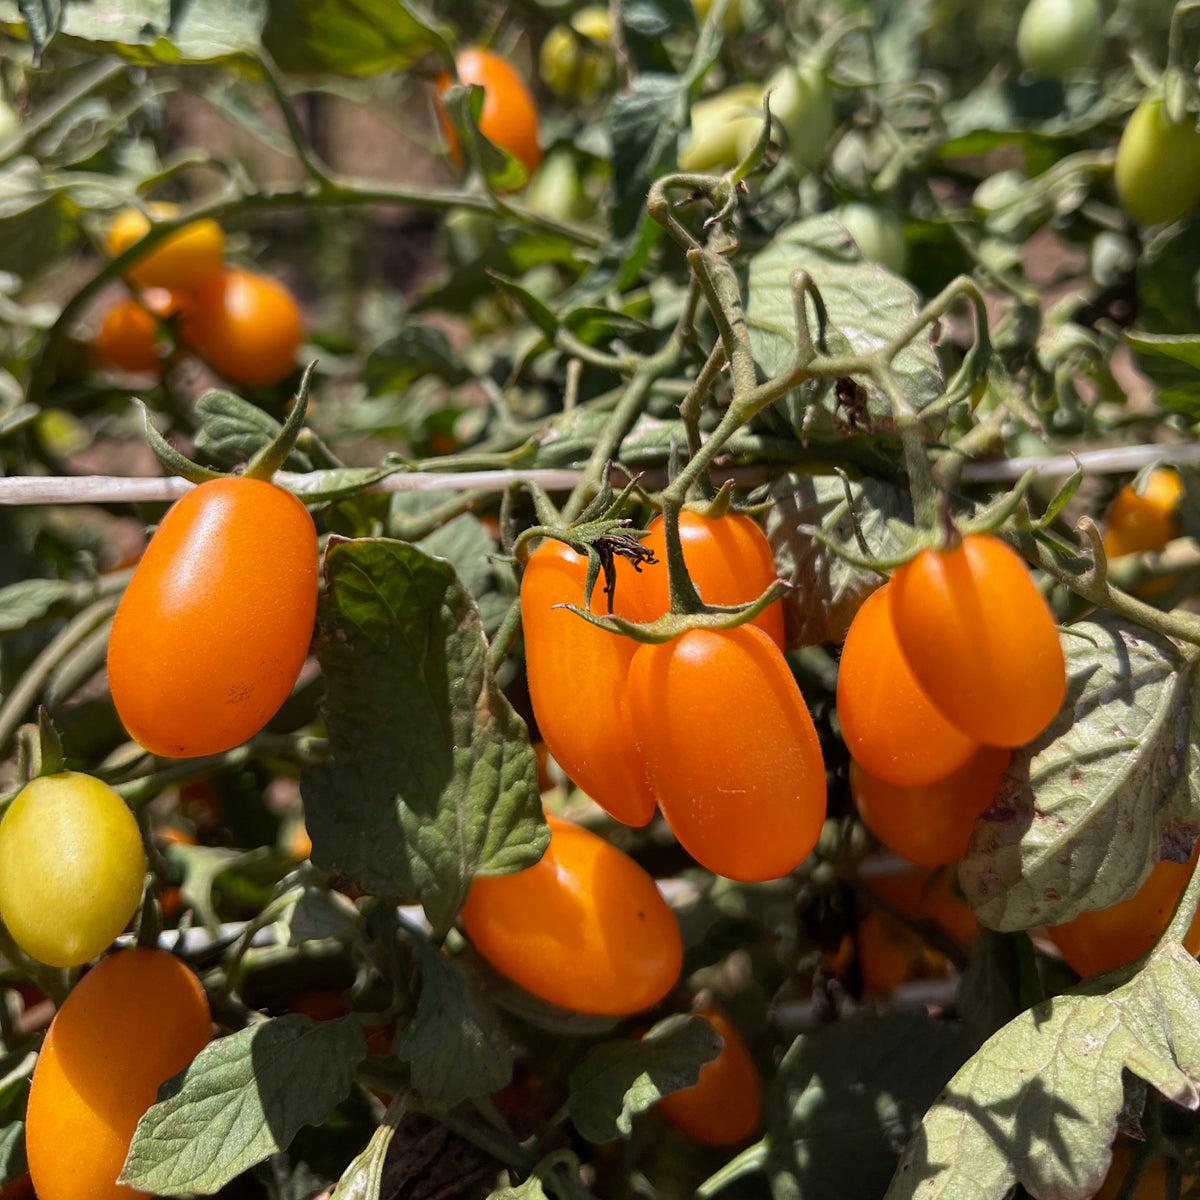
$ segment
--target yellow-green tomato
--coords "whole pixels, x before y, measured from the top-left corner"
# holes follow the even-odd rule
[[[851,234],[866,260],[876,263],[897,274],[903,274],[906,265],[907,251],[904,223],[896,212],[858,201],[845,204],[837,211],[838,218]]]
[[[572,17],[570,25],[560,24],[552,28],[543,41],[539,54],[539,74],[544,84],[558,97],[585,101],[593,98],[611,81],[613,62],[610,48],[611,20],[608,8],[593,6],[582,10]]]
[[[86,774],[66,771],[32,780],[15,798],[0,822],[0,915],[16,943],[33,958],[50,966],[65,967],[82,964],[102,953],[127,926],[141,899],[146,860],[137,821],[121,797],[103,782]]]
[[[796,66],[786,65],[778,70],[769,81],[771,113],[779,122],[786,136],[788,154],[798,173],[803,174],[816,169],[821,163],[834,128],[835,118],[833,94],[822,66],[812,61]]]
[[[526,206],[551,218],[564,221],[585,219],[590,213],[591,208],[580,179],[573,150],[563,147],[553,151],[546,157],[526,188],[524,197]]]
[[[1023,66],[1036,75],[1049,78],[1057,78],[1085,68],[1090,64],[1099,43],[1103,22],[1103,16],[1098,0],[1030,0],[1022,16],[1017,33],[1018,56]]]
[[[1115,164],[1115,181],[1118,197],[1123,208],[1140,225],[1150,225],[1173,221],[1183,217],[1200,202],[1200,134],[1191,115],[1180,125],[1171,124],[1163,110],[1161,99],[1152,97],[1142,101],[1131,115],[1118,145]]]
[[[732,87],[711,97],[700,100],[692,106],[690,132],[681,149],[678,159],[679,169],[684,172],[700,172],[729,169],[735,166],[753,146],[762,127],[764,116],[761,106],[762,90],[757,84],[745,84]]]

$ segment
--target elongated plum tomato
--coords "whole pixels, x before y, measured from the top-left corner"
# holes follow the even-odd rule
[[[845,743],[852,757],[874,778],[897,787],[910,788],[932,783],[955,772],[972,756],[980,743],[952,725],[937,709],[915,679],[897,641],[888,596],[890,584],[885,584],[866,599],[851,622],[839,664],[837,686],[837,713]]]
[[[1164,860],[1156,864],[1146,880],[1132,897],[1106,908],[1083,912],[1068,922],[1047,928],[1047,934],[1070,966],[1083,977],[1121,966],[1149,950],[1166,927],[1200,854],[1199,841],[1189,862],[1182,864]],[[1182,942],[1192,956],[1200,952],[1200,917],[1199,913]]]
[[[179,329],[181,339],[216,372],[232,383],[253,387],[268,387],[285,379],[295,368],[297,351],[304,337],[304,320],[297,301],[285,285],[268,276],[240,268],[227,268],[199,284],[184,307]]]
[[[192,289],[222,270],[225,238],[220,227],[214,220],[205,218],[186,225],[157,243],[126,272],[126,277],[138,288]],[[141,239],[150,229],[150,221],[142,212],[130,209],[117,214],[107,232],[106,245],[110,255],[117,256]],[[148,206],[152,215],[159,220],[175,218],[179,211],[177,205],[156,203]]]
[[[552,839],[543,857],[536,865],[514,874],[474,880],[461,914],[463,928],[475,948],[493,967],[531,993],[567,1010],[602,1015],[634,1013],[658,1003],[676,983],[682,964],[682,941],[677,919],[659,893],[653,879],[629,857],[598,836],[578,826],[548,815]]]
[[[1065,662],[1053,616],[1018,554],[992,535],[968,535],[952,550],[926,550],[894,572],[888,594],[896,636],[915,678],[945,718],[974,739],[987,744],[1014,747],[1029,741],[1043,730],[1058,712],[1066,692]]]
[[[627,676],[638,643],[597,628],[557,605],[570,604],[583,608],[587,561],[563,543],[548,538],[532,552],[521,579],[521,608],[530,696],[539,730],[552,755],[572,781],[616,819],[634,827],[648,824],[656,808],[625,693]],[[646,619],[640,595],[641,580],[626,559],[617,558],[616,613],[634,620]],[[591,612],[606,612],[602,577],[593,593]]]
[[[751,625],[729,630],[692,629],[664,644],[640,646],[629,670],[628,699],[654,793],[673,833],[687,852],[711,872],[742,881],[769,880],[788,874],[813,850],[821,831],[826,811],[826,779],[821,751],[810,714],[782,653],[769,636]]]
[[[0,821],[0,917],[18,945],[36,960],[57,967],[77,966],[97,956],[124,930],[141,900],[145,867],[144,850],[136,819],[120,796],[98,778],[75,772],[61,772],[32,780],[18,794]]]
[[[1114,499],[1105,517],[1104,547],[1108,556],[1114,558],[1137,552],[1158,549],[1179,535],[1180,527],[1178,512],[1184,489],[1178,474],[1171,469],[1157,469],[1150,474],[1140,495],[1131,483],[1122,487]]]
[[[680,540],[689,575],[705,603],[720,606],[744,604],[754,600],[776,581],[777,575],[770,545],[760,526],[746,515],[729,513],[714,519],[683,509],[679,521]],[[643,546],[655,553],[657,564],[643,566],[641,590],[652,619],[670,611],[665,525],[661,515],[651,520]],[[785,639],[782,600],[776,600],[750,623],[762,629],[783,649]]]
[[[541,161],[541,150],[538,141],[538,112],[534,99],[520,74],[507,59],[493,52],[478,48],[466,48],[455,56],[455,65],[459,83],[479,86],[484,89],[484,100],[478,123],[479,131],[492,143],[509,153],[521,163],[528,175],[532,175]],[[460,163],[461,153],[456,132],[439,100],[437,110],[453,158]],[[453,83],[448,73],[438,77],[437,91],[439,98]]]
[[[933,866],[952,862],[964,856],[976,818],[991,804],[1012,753],[1006,748],[980,745],[961,767],[945,778],[918,786],[899,787],[875,778],[852,758],[850,766],[850,790],[856,806],[865,824],[886,847],[899,856],[916,865]]]
[[[1139,104],[1130,117],[1119,141],[1114,168],[1114,180],[1121,207],[1140,225],[1150,225],[1174,221],[1186,215],[1200,202],[1200,135],[1192,116],[1176,126],[1163,114],[1161,98],[1149,97]]]
[[[307,654],[313,630],[317,592],[317,539],[312,519],[299,499],[273,484],[248,478],[226,478],[200,484],[174,505],[158,527],[117,609],[108,649],[108,678],[117,712],[132,738],[153,754],[181,758],[220,753],[240,744],[264,727],[290,692]]]
[[[697,1084],[662,1097],[657,1109],[691,1139],[703,1145],[716,1147],[731,1146],[746,1141],[757,1129],[762,1119],[763,1101],[763,1081],[750,1051],[737,1028],[723,1011],[711,1004],[699,1012],[723,1038],[724,1045],[717,1058],[702,1066]]]
[[[130,1200],[150,1194],[117,1183],[138,1120],[155,1101],[158,1087],[186,1067],[211,1038],[211,1024],[206,997],[195,975],[173,955],[155,949],[129,949],[105,959],[76,985],[54,1018],[39,1055],[30,1088],[25,1135],[29,1168],[39,1200]]]

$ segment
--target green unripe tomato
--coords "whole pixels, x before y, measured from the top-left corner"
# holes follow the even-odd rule
[[[569,148],[563,147],[554,151],[544,159],[539,169],[527,186],[524,197],[527,207],[554,219],[566,221],[584,219],[590,214],[590,206],[580,180],[573,153]]]
[[[895,212],[862,202],[851,202],[842,206],[837,213],[838,219],[850,232],[866,260],[880,265],[896,274],[903,274],[906,265],[907,249],[904,222]]]
[[[1117,194],[1122,207],[1140,225],[1151,225],[1178,220],[1200,202],[1200,135],[1191,116],[1181,125],[1171,124],[1163,111],[1161,99],[1152,97],[1142,101],[1133,112],[1118,143],[1114,175]]]
[[[803,63],[798,67],[784,66],[774,74],[768,84],[771,94],[770,106],[772,114],[779,122],[787,138],[787,152],[798,173],[805,174],[817,168],[821,163],[835,124],[835,116],[833,95],[823,68],[814,63]]]
[[[1103,16],[1098,0],[1030,0],[1022,16],[1017,32],[1017,53],[1023,66],[1037,76],[1056,78],[1083,69],[1091,63],[1099,43],[1103,24]]]
[[[145,870],[144,850],[136,819],[120,796],[100,780],[73,771],[35,778],[15,798],[0,822],[0,915],[16,943],[34,959],[57,968],[79,965],[101,954],[126,927],[140,902]]]
[[[691,110],[691,131],[678,156],[679,170],[686,172],[700,172],[733,168],[752,147],[762,126],[763,114],[761,106],[762,90],[757,84],[738,85],[695,103]]]
[[[600,7],[589,7],[574,15],[569,26],[562,24],[554,26],[543,41],[539,54],[539,74],[544,84],[556,95],[563,98],[584,101],[594,98],[611,80],[613,63],[610,49],[611,21],[608,9]]]

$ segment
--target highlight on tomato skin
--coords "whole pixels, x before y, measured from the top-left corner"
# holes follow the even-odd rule
[[[1180,534],[1179,506],[1185,491],[1177,471],[1161,467],[1150,474],[1140,495],[1132,483],[1120,488],[1104,518],[1103,544],[1108,557],[1115,558],[1138,552],[1160,549]]]
[[[696,861],[715,873],[740,881],[763,881],[788,875],[813,851],[826,816],[826,778],[822,753],[812,719],[782,651],[763,630],[746,624],[730,630],[692,629],[666,643],[639,647],[629,670],[628,697],[652,788],[669,826],[681,845]]]
[[[223,478],[196,486],[168,511],[147,548],[118,607],[108,644],[108,680],[116,710],[130,736],[152,754],[181,758],[219,753],[237,746],[261,730],[282,705],[300,673],[311,642],[317,601],[317,535],[311,515],[296,497],[273,484],[249,478]]]
[[[697,1084],[664,1096],[658,1103],[657,1109],[687,1136],[701,1145],[716,1147],[734,1146],[748,1140],[761,1125],[764,1100],[763,1081],[750,1050],[738,1029],[724,1012],[713,1003],[698,1011],[722,1037],[724,1044],[717,1058],[702,1066]]]
[[[991,805],[1012,755],[1007,748],[980,745],[962,766],[943,779],[915,787],[901,788],[874,777],[852,758],[849,770],[851,796],[864,823],[889,850],[917,866],[935,866],[951,863],[965,855],[976,819]]]
[[[538,997],[567,1010],[598,1015],[627,1015],[658,1004],[675,985],[682,967],[682,939],[676,915],[661,896],[652,877],[625,854],[593,832],[547,814],[552,839],[541,861],[513,875],[475,878],[461,913],[462,927],[473,946],[496,970]]]
[[[221,270],[224,256],[224,234],[218,223],[208,217],[186,225],[160,240],[126,271],[126,279],[139,288],[193,289]],[[150,229],[150,220],[141,212],[129,208],[116,215],[106,232],[105,243],[109,253],[115,257],[143,238]],[[154,202],[148,205],[149,212],[158,220],[172,219],[179,214],[178,205]]]
[[[847,749],[862,770],[884,783],[903,788],[919,787],[943,779],[964,765],[978,749],[979,743],[949,722],[918,683],[899,645],[891,615],[890,584],[885,584],[866,598],[850,625],[839,663],[837,682],[837,715]]]

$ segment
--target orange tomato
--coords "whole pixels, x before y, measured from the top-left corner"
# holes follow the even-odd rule
[[[1116,495],[1105,517],[1104,547],[1108,557],[1115,558],[1137,552],[1159,549],[1181,533],[1178,510],[1184,491],[1179,475],[1173,469],[1157,469],[1148,476],[1143,493],[1139,496],[1132,484],[1125,485]]]
[[[1113,1147],[1113,1156],[1109,1171],[1092,1200],[1116,1200],[1132,1165],[1134,1154],[1132,1147],[1124,1144],[1118,1144]],[[1160,1156],[1147,1164],[1128,1200],[1164,1200],[1168,1196],[1167,1185],[1167,1161]]]
[[[147,372],[158,371],[161,365],[159,349],[160,331],[158,322],[153,314],[136,301],[129,299],[116,303],[106,314],[92,344],[94,352],[101,363],[132,372]]]
[[[916,679],[946,719],[977,741],[993,745],[1016,747],[1038,735],[1057,714],[1066,692],[1065,664],[1053,615],[1019,556],[1001,540],[990,535],[969,535],[950,550],[925,550],[893,573],[889,594],[891,614],[899,645]]]
[[[464,931],[478,952],[496,969],[533,994],[563,1008],[584,1013],[611,1015],[634,1013],[658,1003],[675,984],[682,966],[682,941],[677,919],[658,891],[653,879],[633,860],[600,837],[574,824],[548,816],[552,839],[543,857],[536,865],[511,875],[475,878],[461,914]]]
[[[901,985],[918,979],[936,977],[945,972],[946,960],[928,948],[917,932],[883,909],[872,909],[862,917],[855,932],[855,939],[859,966],[864,992],[885,995]]]
[[[684,509],[680,514],[679,532],[688,572],[704,603],[720,606],[744,604],[754,600],[778,579],[771,547],[761,528],[748,515],[732,513],[711,519]],[[666,556],[665,526],[661,515],[651,521],[643,545],[654,553],[659,562],[641,567],[643,576],[642,591],[652,619],[671,611]],[[751,622],[761,628],[782,648],[785,644],[783,606],[781,600],[773,603]]]
[[[627,695],[653,791],[668,823],[681,845],[702,865],[722,876],[745,881],[776,879],[790,872],[813,850],[822,829],[826,810],[826,780],[821,750],[809,711],[779,647],[761,630],[747,624],[731,630],[693,629],[666,643],[639,647],[630,666]]]
[[[509,153],[521,163],[528,175],[532,175],[541,161],[541,151],[538,142],[538,113],[535,101],[521,76],[508,60],[493,52],[478,48],[468,48],[459,52],[454,60],[458,81],[465,85],[478,85],[484,89],[483,105],[478,124],[480,132],[491,142]],[[436,108],[453,158],[461,164],[461,153],[456,132],[439,100]],[[442,74],[437,81],[437,96],[443,95],[452,83],[450,74]]]
[[[317,542],[314,521],[298,498],[271,483],[247,478],[223,478],[197,486],[168,511],[151,541],[118,607],[108,646],[108,681],[119,716],[131,736],[149,752],[174,758],[222,753],[257,733],[276,712],[294,685],[308,651],[314,625],[317,590]]]
[[[1184,864],[1163,860],[1157,864],[1135,895],[1108,908],[1085,911],[1066,923],[1046,928],[1047,934],[1068,964],[1081,976],[1088,976],[1124,965],[1149,950],[1165,929],[1200,854],[1199,841],[1189,862]],[[1200,953],[1200,917],[1199,913],[1184,939],[1185,948],[1193,955]]]
[[[948,722],[918,684],[898,644],[890,610],[888,583],[866,598],[851,623],[840,660],[837,685],[837,713],[846,746],[861,768],[876,779],[901,788],[915,788],[942,779],[959,769],[975,753],[979,743]]]
[[[532,552],[521,578],[521,606],[530,697],[539,730],[551,754],[571,780],[616,819],[633,826],[647,825],[654,813],[655,806],[625,693],[628,671],[638,643],[594,627],[576,615],[554,606],[568,604],[583,607],[587,560],[562,543],[548,538]],[[627,560],[617,559],[616,611],[633,619],[642,620],[637,577]],[[606,611],[602,578],[593,594],[591,612]]]
[[[936,922],[963,950],[968,947],[978,933],[978,922],[970,908],[953,888],[954,876],[952,871],[926,868],[907,868],[903,870],[870,875],[864,882],[871,892],[901,912],[917,920]]]
[[[753,1058],[741,1034],[725,1013],[712,1004],[699,1013],[721,1034],[724,1045],[717,1058],[702,1066],[697,1084],[662,1097],[657,1109],[691,1139],[703,1145],[717,1147],[732,1146],[747,1140],[760,1126],[763,1107],[763,1081]]]
[[[851,793],[862,821],[889,850],[915,865],[934,866],[952,862],[964,856],[976,818],[991,804],[1001,778],[1012,757],[1008,749],[982,745],[962,766],[945,778],[916,787],[902,788],[875,778],[852,758],[849,773]]]
[[[180,325],[180,337],[208,366],[233,384],[255,387],[270,386],[284,380],[296,367],[296,353],[304,338],[303,317],[296,299],[283,284],[263,274],[231,266],[201,282],[185,306]]]
[[[133,949],[114,954],[88,973],[72,991],[56,1015],[45,1040],[31,1081],[26,1122],[26,1147],[30,1172],[39,1200],[126,1200],[149,1194],[116,1184],[137,1122],[155,1101],[158,1086],[186,1067],[211,1038],[211,1022],[204,992],[194,974],[179,960],[161,950]]]
[[[138,288],[193,289],[220,271],[223,263],[224,235],[216,221],[206,218],[188,224],[157,243],[127,271],[126,276]],[[141,239],[150,229],[150,221],[142,212],[130,209],[118,214],[108,229],[105,242],[109,253],[115,257]],[[179,213],[178,206],[170,204],[151,204],[147,206],[156,219],[171,219]]]

